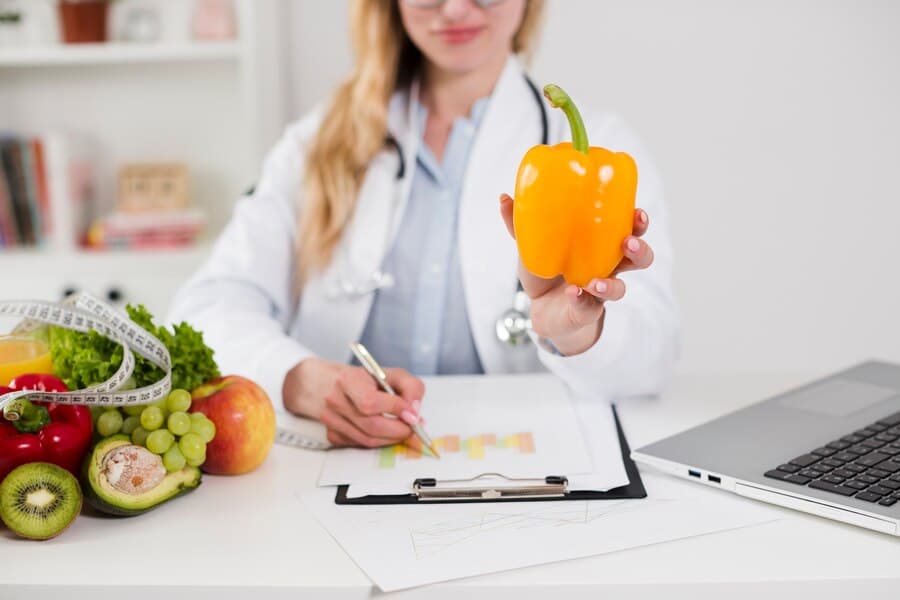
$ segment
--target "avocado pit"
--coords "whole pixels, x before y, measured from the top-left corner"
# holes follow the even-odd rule
[[[155,488],[165,477],[167,472],[159,456],[142,447],[134,445],[124,445],[112,449],[104,458],[102,466],[102,472],[109,485],[120,492],[132,495],[139,495]]]

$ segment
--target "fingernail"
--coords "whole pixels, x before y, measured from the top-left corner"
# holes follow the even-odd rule
[[[648,217],[647,213],[643,210],[639,210],[639,219],[642,224],[646,225],[648,222]]]
[[[420,412],[421,402],[422,401],[417,399],[412,402],[412,404],[413,412],[417,414]]]
[[[632,252],[637,252],[640,248],[640,244],[637,239],[632,237],[627,242],[627,248]]]
[[[583,289],[579,287],[577,290],[577,295],[579,298],[582,294],[583,292]]]
[[[595,290],[599,293],[604,293],[607,291],[608,287],[607,283],[603,281],[598,281],[595,285]]]
[[[401,419],[405,422],[410,425],[414,425],[419,423],[419,417],[415,415],[411,412],[407,410],[401,411]]]

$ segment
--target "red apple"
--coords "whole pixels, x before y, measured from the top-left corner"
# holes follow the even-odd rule
[[[248,473],[258,467],[266,458],[274,442],[276,427],[275,413],[269,397],[261,387],[249,379],[233,375],[213,379],[197,387],[192,393],[191,412],[202,412],[216,425],[215,438],[207,446],[206,460],[201,468],[206,473],[232,475]]]

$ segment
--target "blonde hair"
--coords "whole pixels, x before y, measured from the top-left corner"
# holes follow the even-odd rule
[[[353,215],[359,190],[370,162],[385,145],[389,102],[394,92],[413,81],[422,59],[421,54],[408,37],[402,23],[397,0],[354,0],[351,9],[351,39],[356,58],[354,71],[338,89],[309,148],[304,184],[303,205],[297,235],[297,282],[300,286],[316,271],[328,265],[335,249]],[[526,0],[527,4],[520,26],[513,40],[513,52],[524,54],[527,60],[533,53],[545,0]]]

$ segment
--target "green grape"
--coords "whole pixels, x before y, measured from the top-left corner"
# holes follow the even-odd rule
[[[116,434],[121,430],[123,423],[123,418],[120,412],[114,409],[105,411],[98,417],[96,426],[97,432],[101,437],[108,437]]]
[[[204,418],[202,419],[198,419],[191,424],[190,431],[198,435],[207,443],[211,442],[215,437],[216,429],[215,425],[209,418]]]
[[[147,449],[156,454],[162,455],[172,447],[175,439],[171,432],[165,429],[159,429],[152,432],[147,435],[146,444]]]
[[[195,461],[205,457],[206,445],[202,438],[195,433],[187,433],[180,438],[178,445],[181,452],[188,461],[195,460]]]
[[[139,416],[146,407],[145,405],[128,405],[122,408],[127,416]]]
[[[166,398],[165,398],[152,404],[152,406],[156,406],[156,407],[160,408],[161,412],[163,416],[163,420],[165,421],[170,413],[167,402]]]
[[[200,420],[207,418],[206,415],[201,412],[195,412],[190,414],[190,417],[192,421],[192,423],[197,421]]]
[[[134,429],[131,435],[131,440],[133,444],[140,446],[144,446],[147,438],[150,433],[142,427],[138,427]]]
[[[153,431],[160,428],[165,420],[160,407],[151,405],[144,409],[140,417],[141,426],[148,431]]]
[[[206,458],[205,451],[199,458],[193,459],[186,459],[186,463],[190,466],[195,467],[199,467],[205,462]]]
[[[129,416],[125,418],[121,429],[122,433],[127,435],[131,435],[136,428],[140,426],[140,420],[139,416]]]
[[[171,391],[167,398],[167,407],[170,412],[186,412],[190,407],[192,398],[190,393],[183,389],[176,389]]]
[[[172,432],[175,435],[180,436],[188,433],[191,429],[192,421],[186,412],[174,412],[168,417],[167,424],[168,430]]]
[[[96,421],[103,412],[105,412],[103,407],[99,406],[90,406],[89,409],[94,425],[96,425]]]
[[[185,466],[186,461],[177,444],[173,444],[172,447],[162,456],[163,463],[168,472],[175,472],[180,470]]]

